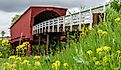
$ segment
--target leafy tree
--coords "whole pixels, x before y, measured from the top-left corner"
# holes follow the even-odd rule
[[[20,15],[16,14],[12,19],[11,23],[12,22],[11,24],[13,24],[19,19]]]
[[[1,31],[1,33],[0,33],[2,36],[2,41],[5,34],[5,31]]]

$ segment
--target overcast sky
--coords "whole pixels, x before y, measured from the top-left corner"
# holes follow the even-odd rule
[[[6,32],[6,35],[9,35],[9,29],[8,29],[10,25],[11,21],[11,18],[16,14],[23,13],[29,6],[34,5],[49,5],[60,6],[70,8],[84,6],[88,7],[98,5],[104,4],[107,0],[0,0],[0,31],[3,30]]]

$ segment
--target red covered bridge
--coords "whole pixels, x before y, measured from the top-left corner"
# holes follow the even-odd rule
[[[64,16],[65,15],[67,10],[66,8],[52,7],[45,7],[33,6],[29,8],[22,14],[24,15],[20,15],[22,16],[10,27],[11,37],[11,41],[12,45],[19,45],[20,39],[22,39],[22,41],[28,41],[32,42],[33,40],[33,34],[32,30],[33,26],[44,21],[55,18],[60,16]]]
[[[58,41],[64,38],[65,32],[65,31],[69,31],[72,32],[76,30],[79,30],[81,33],[81,28],[83,27],[83,23],[84,24],[90,27],[90,30],[94,24],[99,22],[100,15],[103,13],[103,15],[105,15],[104,10],[105,12],[105,7],[108,5],[103,5],[105,6],[100,6],[88,9],[86,9],[80,12],[71,14],[70,15],[66,15],[67,10],[66,8],[52,7],[43,7],[33,6],[27,9],[15,23],[10,27],[11,37],[11,44],[14,46],[16,46],[20,44],[25,41],[29,41],[31,45],[33,44],[38,44],[40,47],[40,42],[41,44],[43,39],[44,39],[46,43],[46,54],[48,54],[48,51],[49,41],[52,40]],[[29,52],[31,55],[31,46],[29,48]],[[103,18],[105,18],[104,16]]]

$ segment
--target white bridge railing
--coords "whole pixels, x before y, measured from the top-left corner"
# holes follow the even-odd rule
[[[92,8],[84,10],[83,10],[80,12],[65,16],[63,16],[56,18],[45,21],[37,24],[33,26],[33,34],[38,34],[48,32],[65,32],[65,27],[69,27],[69,30],[72,31],[72,26],[74,25],[78,25],[79,27],[78,28],[81,32],[81,25],[84,24],[89,24],[90,26],[90,30],[92,28],[93,18],[93,13],[104,13],[104,19],[105,17],[105,8],[110,4],[105,4],[107,5],[99,6]]]

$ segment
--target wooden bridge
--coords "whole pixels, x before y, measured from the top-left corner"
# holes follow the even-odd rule
[[[72,13],[74,14],[65,15],[67,10],[68,9],[63,8],[53,7],[32,7],[28,8],[18,20],[10,27],[11,35],[11,43],[14,49],[15,49],[16,46],[21,44],[21,43],[25,41],[29,41],[31,45],[28,47],[29,53],[31,55],[32,45],[38,45],[38,51],[39,53],[39,49],[42,43],[46,44],[46,54],[48,54],[48,50],[50,46],[48,45],[52,44],[52,42],[51,40],[57,41],[61,41],[65,38],[66,34],[66,32],[73,32],[77,30],[80,32],[82,31],[83,24],[89,26],[90,31],[91,30],[93,26],[99,22],[99,18],[103,18],[104,20],[102,21],[105,21],[105,12],[107,7],[110,7],[110,4],[106,4],[104,5],[98,6],[90,8],[84,9],[85,10],[80,10],[80,12]],[[43,41],[44,39],[44,43]]]
[[[99,14],[104,13],[104,22],[105,20],[105,14],[106,6],[107,8],[108,4],[100,6],[99,6],[83,10],[81,12],[75,13],[68,15],[59,17],[45,21],[37,24],[33,26],[33,35],[36,34],[48,33],[53,32],[65,32],[68,28],[70,32],[71,31],[74,31],[74,29],[79,29],[77,30],[81,31],[81,28],[83,24],[89,24],[91,30],[93,23],[95,23],[95,18],[96,20],[95,15],[96,14],[101,13]],[[76,28],[74,28],[74,26],[79,26]]]
[[[100,21],[96,21],[100,19],[98,18],[102,13],[103,15],[102,19],[103,18],[104,20],[102,21],[105,21],[105,15],[106,7],[110,6],[107,4],[105,5],[99,6],[83,10],[80,12],[74,13],[69,15],[57,17],[57,18],[50,19],[46,21],[44,21],[33,26],[33,35],[38,35],[38,45],[40,45],[41,44],[42,36],[45,35],[46,43],[46,54],[48,54],[48,47],[50,43],[48,42],[50,42],[49,39],[52,39],[52,36],[55,37],[56,37],[58,38],[54,41],[57,41],[59,37],[59,41],[60,40],[60,36],[64,36],[61,34],[59,34],[55,36],[54,34],[57,33],[65,33],[67,31],[72,32],[76,30],[80,31],[81,33],[83,25],[88,25],[90,29],[91,30],[94,24],[98,23]],[[51,38],[49,38],[50,36]]]

